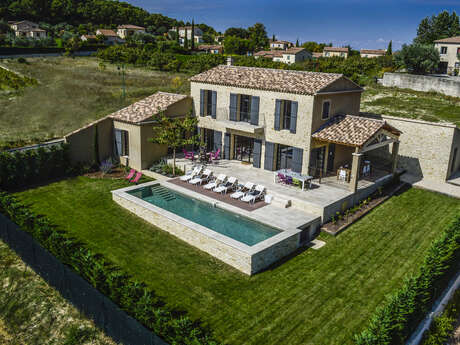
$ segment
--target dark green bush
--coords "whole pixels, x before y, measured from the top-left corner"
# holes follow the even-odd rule
[[[13,153],[5,151],[0,153],[0,188],[6,190],[21,188],[34,184],[53,179],[65,176],[71,172],[71,166],[68,151],[68,145],[65,144],[60,146],[54,146],[47,148],[41,148],[24,151],[17,151]]]
[[[163,301],[158,297],[154,291],[147,287],[144,283],[136,281],[121,269],[113,264],[103,256],[88,249],[86,245],[71,237],[54,225],[45,217],[35,215],[28,206],[21,204],[16,198],[5,192],[0,192],[0,212],[17,224],[22,230],[28,233],[47,250],[63,263],[74,269],[77,273],[129,314],[171,344],[206,344],[213,345],[218,343],[212,339],[208,330],[204,329],[198,322],[194,322],[183,312],[168,309]]]
[[[376,310],[367,327],[361,334],[355,336],[355,343],[359,345],[387,345],[404,344],[423,319],[435,301],[442,293],[451,278],[459,270],[460,256],[460,215],[451,224],[444,232],[439,239],[434,242],[428,252],[418,274],[406,279],[402,287],[385,301],[383,305]]]

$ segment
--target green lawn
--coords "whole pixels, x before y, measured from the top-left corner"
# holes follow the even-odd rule
[[[2,92],[0,87],[0,148],[8,142],[36,142],[62,136],[91,122],[126,106],[159,90],[170,92],[189,93],[189,83],[186,75],[169,73],[130,67],[126,68],[126,87],[127,95],[126,99],[122,101],[122,76],[115,65],[109,65],[99,66],[99,59],[86,57],[78,58],[56,57],[52,58],[29,58],[26,63],[20,63],[16,60],[0,60],[0,64],[25,76],[31,77],[38,81],[38,85],[26,88],[16,92]]]
[[[356,332],[360,331],[385,296],[401,286],[404,276],[417,270],[430,243],[460,209],[460,200],[421,190],[413,189],[392,198],[336,238],[321,236],[328,244],[319,250],[306,250],[277,267],[251,277],[246,276],[202,252],[149,225],[112,202],[110,191],[125,186],[126,182],[118,180],[102,180],[79,177],[17,194],[20,199],[32,205],[35,211],[44,214],[75,236],[87,242],[90,247],[103,254],[155,289],[169,305],[188,311],[193,318],[199,318],[214,330],[217,338],[231,344],[348,344]]]
[[[417,119],[433,122],[447,121],[460,125],[460,98],[446,96],[439,93],[429,92],[420,92],[407,89],[390,88],[379,86],[368,86],[362,96],[361,111],[374,113],[378,114]]]

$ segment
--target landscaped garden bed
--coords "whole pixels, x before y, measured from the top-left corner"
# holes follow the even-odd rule
[[[387,200],[393,195],[403,188],[410,188],[407,184],[400,182],[394,182],[383,187],[379,187],[371,196],[363,200],[358,204],[353,207],[348,209],[341,213],[337,212],[328,223],[325,223],[321,228],[321,230],[331,235],[335,236],[348,228],[352,224],[361,218],[375,208]]]
[[[354,224],[340,236],[334,238],[323,233],[320,238],[328,244],[319,250],[306,250],[284,262],[250,278],[166,233],[150,225],[116,205],[112,200],[110,191],[126,186],[127,182],[122,179],[100,179],[78,177],[15,194],[21,201],[32,206],[34,211],[45,215],[71,236],[85,243],[93,251],[101,254],[156,292],[169,308],[186,311],[193,320],[201,320],[221,342],[237,344],[353,344],[353,335],[360,332],[386,296],[402,286],[406,276],[417,272],[428,249],[460,209],[460,200],[422,190],[412,189],[396,195]]]

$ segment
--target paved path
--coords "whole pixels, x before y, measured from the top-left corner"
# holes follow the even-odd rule
[[[454,185],[446,182],[442,182],[425,179],[420,179],[406,173],[401,176],[401,180],[405,182],[409,183],[416,187],[436,192],[457,198],[460,198],[460,186]]]

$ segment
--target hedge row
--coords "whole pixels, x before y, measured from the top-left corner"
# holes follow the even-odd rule
[[[71,167],[69,155],[69,148],[67,144],[45,148],[32,149],[25,151],[16,151],[12,153],[5,151],[0,153],[0,189],[8,190],[20,188],[33,184],[39,183],[56,178],[63,177],[71,172]]]
[[[192,322],[185,313],[168,309],[163,301],[150,289],[143,283],[136,281],[120,268],[116,266],[103,256],[93,252],[83,244],[54,225],[45,217],[36,215],[26,206],[19,202],[16,198],[5,192],[0,192],[0,212],[17,224],[22,230],[27,232],[39,243],[59,260],[73,269],[82,277],[126,312],[162,338],[170,344],[218,344],[212,338],[209,331],[204,329],[198,322]]]
[[[355,343],[359,345],[371,345],[404,344],[427,314],[433,304],[447,286],[449,281],[458,270],[460,265],[460,216],[457,216],[440,238],[433,243],[418,273],[414,276],[406,279],[402,287],[395,293],[388,297],[384,305],[378,308],[364,331],[360,334],[355,336]]]
[[[434,319],[428,331],[425,333],[421,343],[423,345],[444,345],[449,339],[453,334],[457,320],[460,314],[460,289],[458,289],[453,295],[446,308],[442,314]]]

